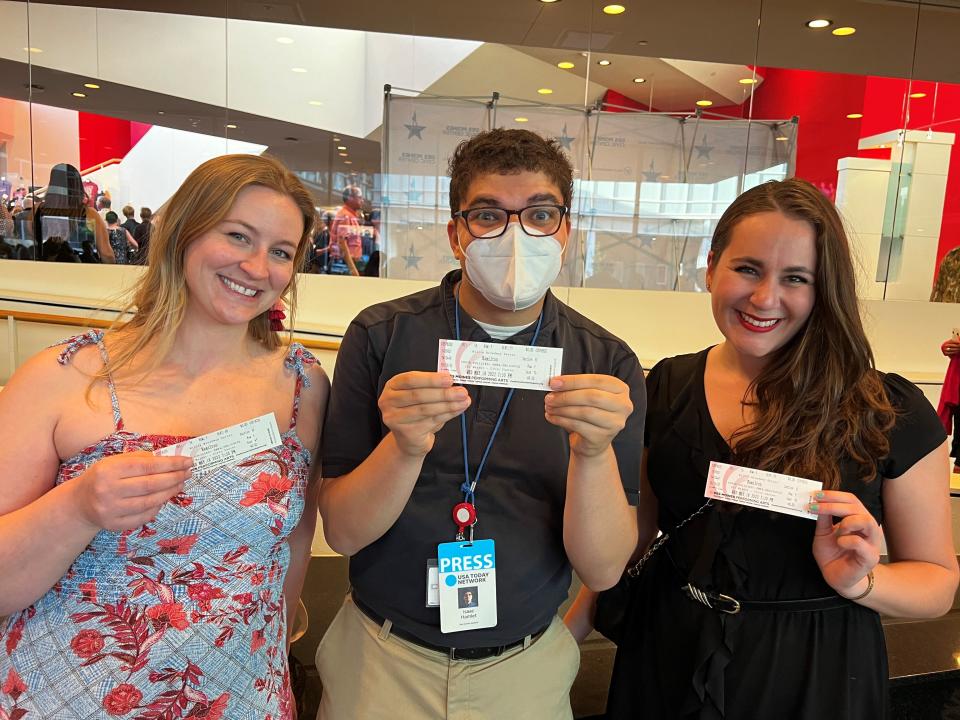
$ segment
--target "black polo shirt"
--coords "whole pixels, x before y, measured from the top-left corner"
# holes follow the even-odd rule
[[[383,536],[350,558],[350,581],[361,601],[400,628],[431,644],[469,648],[511,643],[546,626],[568,594],[572,571],[564,549],[562,529],[569,450],[568,433],[544,420],[544,392],[516,390],[476,488],[477,538],[494,538],[496,545],[498,626],[450,634],[440,633],[438,609],[425,607],[427,560],[437,557],[437,544],[454,540],[453,506],[463,500],[463,454],[459,419],[451,420],[440,430],[408,503],[395,523]],[[323,434],[323,476],[344,476],[362,463],[388,432],[376,403],[388,379],[406,371],[436,371],[439,339],[455,337],[453,288],[460,279],[460,269],[449,273],[438,287],[367,308],[349,325],[338,353],[330,403]],[[563,348],[563,374],[596,373],[616,376],[629,385],[635,411],[613,443],[626,496],[631,504],[637,504],[645,409],[644,379],[638,359],[625,343],[547,293],[537,345]],[[471,475],[475,472],[508,391],[502,388],[467,386],[473,402],[466,412]],[[461,308],[461,339],[494,342]],[[530,344],[535,323],[503,343]]]

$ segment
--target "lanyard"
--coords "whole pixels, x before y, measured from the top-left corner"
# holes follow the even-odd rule
[[[500,429],[508,407],[515,392],[515,388],[510,388],[499,414],[495,425],[472,480],[470,474],[469,463],[468,440],[465,413],[460,415],[464,471],[465,479],[460,489],[464,492],[464,503],[473,506],[477,484],[494,441]],[[461,340],[459,289],[455,293],[455,322],[456,340]],[[542,307],[530,345],[535,346],[541,329],[543,317],[543,309]]]

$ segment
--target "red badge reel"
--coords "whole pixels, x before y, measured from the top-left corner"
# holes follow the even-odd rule
[[[465,536],[465,532],[468,527],[471,528],[471,536],[472,534],[472,527],[477,521],[477,516],[475,506],[471,503],[463,502],[454,506],[452,514],[454,521],[458,527],[457,540],[463,540]]]

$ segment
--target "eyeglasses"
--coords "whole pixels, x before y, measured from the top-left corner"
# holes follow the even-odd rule
[[[452,213],[452,217],[464,219],[468,232],[475,238],[490,239],[502,236],[506,231],[511,216],[516,215],[524,232],[532,236],[552,236],[560,230],[563,219],[570,208],[562,205],[534,205],[517,210],[512,210],[496,207],[488,207],[472,208]]]

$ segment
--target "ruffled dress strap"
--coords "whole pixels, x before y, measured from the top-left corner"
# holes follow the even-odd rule
[[[63,347],[58,357],[58,362],[62,365],[67,365],[79,350],[89,345],[96,345],[105,366],[109,367],[109,359],[105,345],[103,341],[104,331],[97,329],[93,329],[83,334],[74,336],[55,344],[51,347]],[[112,375],[108,372],[106,378],[112,408],[115,431],[123,431],[124,425],[116,389]]]
[[[295,342],[290,345],[285,361],[285,366],[297,372],[297,377],[293,402],[293,409],[289,428],[293,429],[296,425],[300,407],[302,387],[310,387],[310,381],[306,371],[307,366],[320,363],[315,356],[299,342]]]

